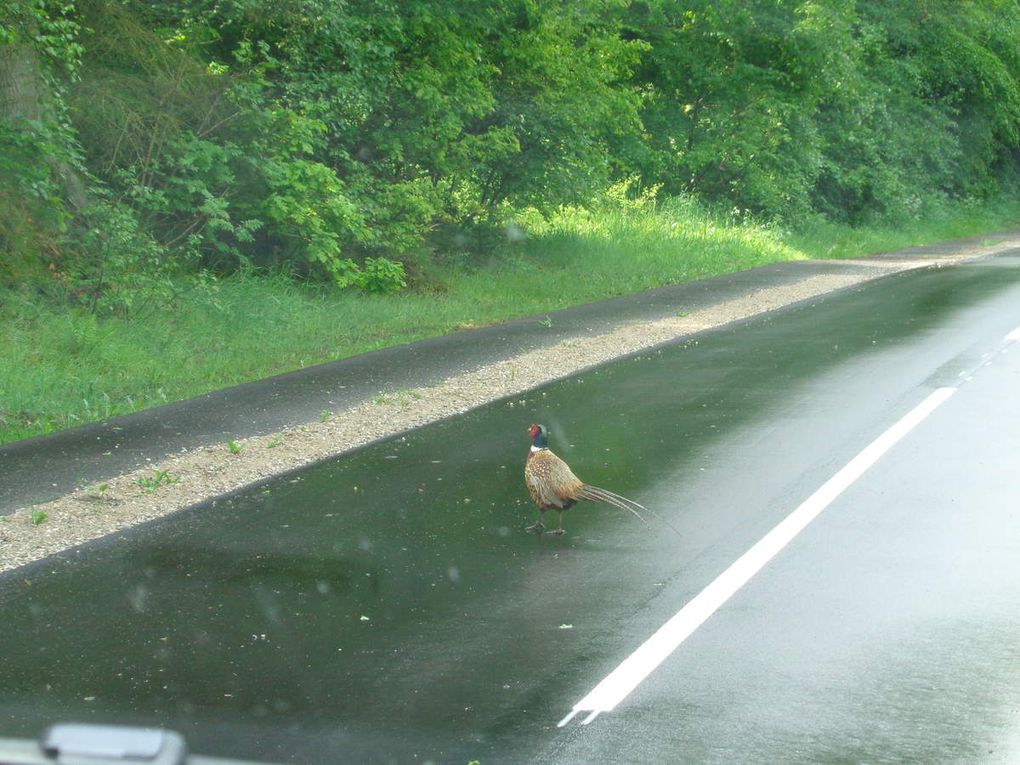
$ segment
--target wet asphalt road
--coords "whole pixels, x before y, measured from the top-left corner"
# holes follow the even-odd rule
[[[5,735],[32,735],[53,719],[160,724],[181,730],[199,753],[300,762],[552,763],[906,761],[1014,762],[1020,749],[1020,339],[1006,339],[1020,324],[1020,257],[999,257],[956,268],[907,273],[617,363],[382,443],[209,507],[168,518],[0,578],[0,724]],[[936,389],[957,391],[853,483],[623,701],[585,727],[578,718],[556,727],[577,702],[666,621],[877,437]],[[521,530],[534,518],[520,477],[530,421],[548,425],[555,448],[583,478],[633,497],[670,521],[682,535],[607,508],[580,506],[566,514],[564,538],[532,537]]]

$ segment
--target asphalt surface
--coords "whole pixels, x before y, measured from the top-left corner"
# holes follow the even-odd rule
[[[1014,762],[1020,750],[1020,485],[1015,477],[1020,451],[1020,257],[1002,256],[954,268],[905,273],[618,362],[374,445],[289,477],[0,576],[0,733],[29,737],[53,720],[158,724],[179,730],[204,754],[293,762],[577,763],[847,761]],[[933,391],[956,391],[885,453],[612,710],[583,726],[581,715],[558,727],[580,699],[753,545]],[[635,498],[681,531],[596,505],[568,511],[564,538],[536,537],[522,531],[535,518],[520,476],[531,421],[546,423],[555,449],[583,478]]]

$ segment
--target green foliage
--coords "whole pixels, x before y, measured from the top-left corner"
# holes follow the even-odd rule
[[[67,271],[56,274],[70,296],[87,308],[90,313],[103,315],[116,314],[144,318],[147,312],[169,303],[176,293],[162,249],[139,225],[137,218],[125,207],[105,202],[96,202],[82,218],[82,229],[75,258],[69,263]]]
[[[314,269],[321,269],[341,288],[357,283],[358,266],[350,257],[343,257],[341,243],[345,234],[357,238],[362,227],[356,206],[343,194],[343,187],[335,172],[321,163],[300,159],[285,161],[268,161],[263,167],[269,192],[264,205],[264,216],[274,224],[287,260],[302,260]]]
[[[808,45],[799,46],[796,32],[798,20],[795,8],[770,2],[739,3],[729,0],[718,3],[705,1],[690,3],[663,2],[647,4],[647,14],[634,22],[631,33],[649,41],[650,50],[638,74],[647,91],[642,118],[650,136],[637,168],[646,180],[662,180],[667,193],[694,193],[760,212],[773,213],[802,210],[806,205],[799,177],[810,162],[810,133],[805,134],[804,111],[811,110],[815,96],[799,71]]]
[[[15,44],[20,41],[30,43],[47,61],[51,66],[72,79],[76,76],[84,49],[79,41],[81,27],[74,18],[76,4],[63,0],[17,0],[8,4],[4,14],[0,19],[0,45]]]
[[[530,4],[409,2],[396,7],[382,1],[351,5],[312,0],[284,4],[256,2],[240,17],[232,6],[187,6],[182,20],[153,3],[154,19],[174,28],[177,40],[214,38],[210,49],[219,64],[243,74],[233,90],[236,103],[243,103],[256,123],[272,122],[272,114],[285,115],[291,124],[255,132],[269,139],[258,153],[274,199],[260,217],[283,233],[281,254],[312,263],[342,284],[360,282],[347,257],[360,262],[362,253],[401,258],[429,247],[435,226],[470,226],[506,199],[540,205],[591,198],[611,176],[610,138],[638,130],[637,95],[626,81],[641,45],[619,39],[616,20],[580,5],[568,14]],[[286,134],[300,127],[321,126],[290,140]]]
[[[54,151],[53,143],[42,129],[19,129],[10,121],[0,124],[0,179],[9,179],[9,183],[0,188],[0,245],[6,252],[0,259],[0,283],[10,284],[21,281],[45,282],[46,267],[58,257],[56,243],[67,222],[67,214],[58,185],[46,160]]]
[[[637,72],[646,94],[641,117],[649,137],[631,159],[645,182],[661,181],[667,193],[692,193],[739,208],[792,221],[816,211],[836,220],[859,222],[870,218],[909,219],[920,215],[922,206],[947,194],[990,193],[1000,172],[1012,169],[1011,151],[1017,147],[1016,78],[1020,73],[1016,55],[1020,13],[1015,4],[874,0],[858,2],[819,1],[790,4],[769,0],[677,3],[664,0],[642,4],[642,14],[626,14],[630,34],[647,41],[651,49]]]
[[[356,283],[365,293],[386,294],[396,292],[406,287],[405,274],[402,264],[382,257],[374,258],[370,257],[365,260],[364,268],[358,273]]]
[[[58,243],[69,221],[68,189],[73,185],[70,175],[80,169],[79,153],[72,125],[68,120],[65,99],[68,85],[77,78],[83,49],[79,41],[81,28],[74,18],[74,3],[43,0],[20,0],[0,5],[0,183],[0,248],[6,251],[0,259],[0,281],[8,283],[25,280],[37,282],[58,257]]]
[[[574,0],[550,5],[528,0],[365,0],[356,4],[321,0],[210,2],[204,0],[15,0],[0,7],[0,76],[14,77],[31,99],[0,98],[0,276],[5,285],[28,283],[95,316],[145,316],[156,307],[173,306],[190,278],[265,270],[372,296],[428,286],[430,275],[455,262],[475,267],[515,253],[500,246],[507,232],[523,238],[562,218],[638,213],[648,205],[701,205],[737,220],[756,218],[791,227],[817,220],[855,225],[911,222],[941,209],[945,202],[989,198],[1010,185],[1020,153],[1020,5],[1002,0]]]
[[[915,97],[928,108],[923,116],[937,119],[936,129],[951,135],[948,139],[936,133],[934,151],[950,148],[952,163],[939,178],[941,185],[951,192],[988,194],[996,186],[1000,169],[1013,168],[1012,155],[1019,145],[1018,126],[1020,118],[1020,55],[1017,48],[1017,36],[1020,32],[1020,6],[996,1],[962,4],[941,0],[926,3],[919,0],[894,4],[887,0],[861,3],[861,12],[885,37],[884,49],[909,75]],[[917,144],[932,144],[931,126],[914,122],[909,129]]]
[[[59,197],[60,191],[46,160],[60,151],[59,139],[45,126],[39,123],[30,124],[10,119],[0,124],[0,175],[13,181],[13,189],[37,212],[56,223],[61,221],[65,211]]]
[[[155,469],[152,476],[146,476],[136,479],[135,482],[143,494],[151,494],[157,491],[160,487],[172,485],[178,482],[179,478],[163,470]]]

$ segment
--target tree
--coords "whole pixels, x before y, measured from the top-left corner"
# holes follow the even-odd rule
[[[0,176],[5,180],[0,186],[0,241],[10,253],[2,273],[9,279],[29,273],[38,273],[43,267],[40,256],[43,251],[55,257],[54,238],[62,232],[71,214],[84,208],[88,200],[85,183],[80,175],[74,133],[67,120],[63,84],[75,76],[82,48],[77,42],[78,26],[69,16],[75,10],[70,4],[52,10],[44,0],[27,0],[7,5],[0,13]]]

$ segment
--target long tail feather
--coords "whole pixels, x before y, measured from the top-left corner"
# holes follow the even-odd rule
[[[681,532],[677,529],[664,518],[648,508],[633,500],[603,488],[585,484],[575,495],[576,499],[605,503],[630,512],[647,525],[648,521],[639,513],[638,509],[651,515],[670,528],[677,534],[682,536]]]
[[[605,503],[630,512],[646,523],[648,523],[635,508],[647,509],[638,503],[605,489],[589,485],[585,485],[574,494],[577,499]]]

